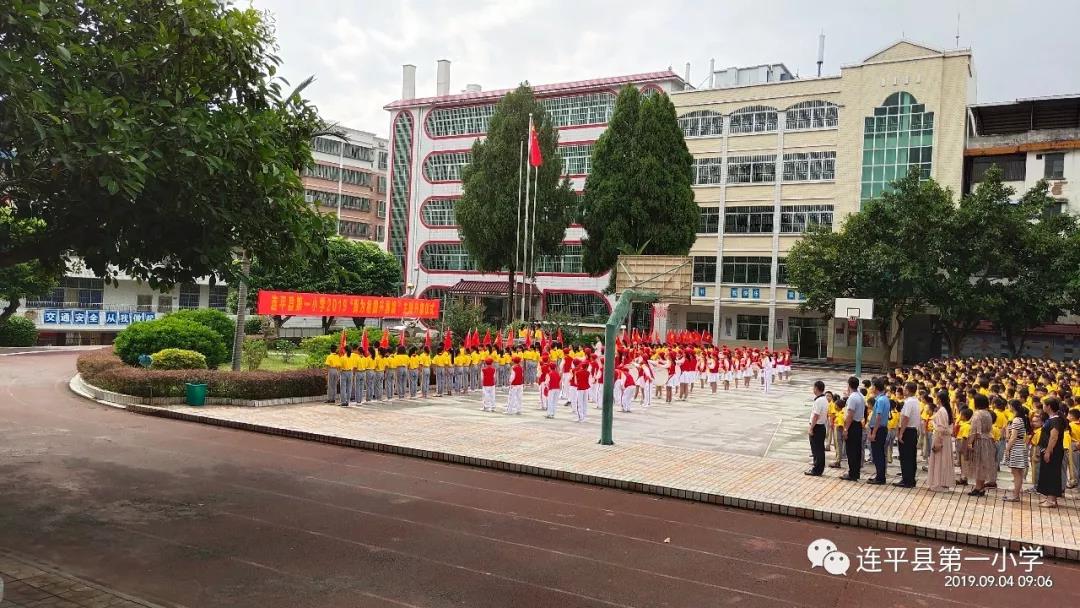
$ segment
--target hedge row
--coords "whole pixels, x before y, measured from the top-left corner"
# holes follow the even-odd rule
[[[317,369],[307,369],[282,372],[248,371],[237,372],[214,370],[149,370],[130,366],[121,361],[112,349],[88,352],[80,356],[77,363],[77,369],[86,382],[104,390],[142,397],[179,397],[185,394],[185,383],[204,383],[208,385],[208,397],[243,399],[273,399],[314,396],[326,394],[325,372]]]

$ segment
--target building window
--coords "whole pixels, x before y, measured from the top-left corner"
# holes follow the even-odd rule
[[[821,205],[785,205],[781,207],[781,233],[798,234],[817,228],[832,230],[834,206],[829,204]]]
[[[838,123],[838,105],[822,100],[812,100],[795,104],[789,107],[786,112],[786,118],[785,131],[791,131],[824,128],[836,128]]]
[[[489,121],[494,111],[494,104],[484,105],[448,108],[436,108],[429,113],[425,122],[430,134],[435,137],[454,136],[486,133]]]
[[[378,168],[381,170],[386,170],[388,161],[388,152],[384,150],[380,150],[378,153]]]
[[[716,283],[716,256],[694,256],[693,261],[693,283]]]
[[[751,155],[747,156],[737,156],[729,157],[727,163],[727,183],[731,184],[744,183],[770,183],[775,182],[775,155]]]
[[[610,311],[607,299],[597,293],[566,293],[549,291],[544,293],[544,306],[547,314],[561,313],[579,319],[588,319],[605,318],[609,315]]]
[[[713,335],[713,325],[711,321],[711,315],[707,315],[702,313],[687,313],[686,330],[703,334],[706,333]]]
[[[556,256],[540,256],[537,261],[536,272],[547,273],[583,274],[582,259],[582,245],[578,244],[563,244],[560,248],[560,253]]]
[[[563,160],[564,166],[564,175],[588,175],[591,171],[591,160],[593,145],[591,144],[579,144],[559,146],[558,151]]]
[[[422,299],[439,300],[440,304],[440,315],[445,311],[447,303],[451,296],[445,287],[427,287],[418,297]]]
[[[471,152],[465,152],[453,152],[433,153],[426,158],[423,165],[423,171],[425,176],[430,182],[462,181],[461,169],[471,161]]]
[[[777,285],[788,285],[788,278],[786,262],[786,258],[778,258],[777,269]]]
[[[1043,153],[1044,167],[1044,178],[1058,180],[1064,179],[1064,153]]]
[[[337,208],[338,202],[338,194],[330,192],[309,189],[305,190],[306,198],[310,201],[325,207]],[[371,199],[363,197],[359,197],[343,194],[341,196],[341,207],[345,209],[352,209],[367,212],[371,211]]]
[[[338,233],[342,236],[353,238],[369,238],[369,224],[362,222],[343,220],[339,220],[338,225]]]
[[[136,296],[136,309],[140,312],[153,312],[153,295],[140,294]]]
[[[426,243],[420,247],[419,255],[420,265],[428,270],[441,271],[476,271],[476,265],[461,243]]]
[[[762,206],[737,206],[725,208],[724,225],[725,234],[772,234],[774,225],[774,207],[761,205]]]
[[[408,233],[407,219],[410,196],[412,146],[413,136],[413,121],[410,112],[401,112],[394,120],[392,132],[393,155],[391,172],[392,190],[390,197],[391,212],[390,229],[388,248],[389,252],[397,257],[402,268],[406,268],[406,244]],[[381,208],[380,218],[385,216],[385,208]]]
[[[723,159],[719,157],[705,157],[703,158],[695,158],[692,162],[692,185],[719,185],[722,181],[722,173]]]
[[[165,314],[173,312],[174,298],[170,295],[159,295],[158,297],[157,312]]]
[[[343,153],[341,147],[343,143],[341,140],[327,137],[315,137],[311,145],[315,151],[324,153],[336,156]],[[374,161],[374,149],[350,143],[346,143],[344,148],[343,157],[368,162]]]
[[[385,238],[385,227],[379,224],[376,228],[376,241],[383,242]]]
[[[865,118],[861,189],[861,201],[867,201],[878,197],[889,188],[894,180],[905,177],[912,168],[918,169],[923,180],[931,175],[934,113],[926,110],[909,92],[898,92],[887,97],[882,106],[875,108],[874,115]]]
[[[378,193],[385,193],[386,189],[386,181],[385,177],[381,176],[377,176],[376,181],[376,185],[377,183],[376,189]]]
[[[736,339],[740,340],[757,341],[766,341],[768,338],[768,315],[745,315],[739,314],[736,319]]]
[[[343,170],[336,166],[324,164],[314,164],[316,165],[304,168],[303,175],[319,179],[336,182],[339,180],[339,174],[342,174],[342,181],[347,184],[371,187],[372,183],[372,173],[346,168]]]
[[[565,97],[541,99],[540,103],[545,109],[556,127],[561,127],[603,124],[609,121],[614,108],[615,95],[609,92],[601,92]]]
[[[722,135],[723,125],[723,117],[721,114],[707,110],[701,110],[688,113],[678,118],[678,122],[683,131],[685,137],[697,137],[718,136]]]
[[[222,311],[225,311],[227,306],[228,290],[228,286],[218,285],[209,287],[209,308]]]
[[[766,106],[749,106],[735,111],[731,114],[730,133],[734,134],[745,133],[760,133],[777,131],[778,115],[776,109]]]
[[[378,201],[377,206],[377,218],[386,218],[386,201]]]
[[[60,284],[64,290],[63,301],[66,307],[73,304],[79,308],[100,310],[102,306],[104,289],[104,280],[99,278],[65,277]]]
[[[699,223],[698,234],[717,234],[719,230],[720,213],[720,209],[716,207],[699,207]]]
[[[424,223],[430,226],[437,227],[451,227],[456,226],[456,218],[455,207],[457,200],[456,198],[436,198],[425,201],[421,207],[421,212]]]
[[[971,183],[978,183],[984,180],[986,172],[993,166],[997,166],[1002,172],[1002,181],[1026,181],[1026,154],[1019,154],[997,155],[976,157],[972,158],[971,175]]]
[[[188,309],[195,309],[199,308],[200,300],[200,287],[195,284],[183,284],[180,286],[179,299],[179,307],[181,310]]]
[[[771,283],[771,257],[765,256],[723,256],[722,283],[751,284],[759,284],[766,285]]]
[[[784,154],[783,161],[783,178],[784,182],[801,181],[827,181],[835,179],[835,167],[836,151],[822,151],[820,152],[812,152]]]

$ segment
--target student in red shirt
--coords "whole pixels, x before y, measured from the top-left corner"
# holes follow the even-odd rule
[[[495,388],[497,371],[492,358],[489,357],[484,360],[484,364],[480,370],[481,380],[483,411],[488,412],[495,412]]]
[[[549,366],[545,377],[545,386],[544,388],[547,393],[546,399],[547,403],[547,411],[546,418],[553,419],[555,415],[556,408],[559,400],[561,383],[561,374],[556,366]]]
[[[574,409],[578,422],[584,422],[587,414],[587,394],[590,388],[590,383],[591,373],[588,365],[585,361],[581,361],[577,365],[572,375],[573,379],[573,384],[576,391]]]

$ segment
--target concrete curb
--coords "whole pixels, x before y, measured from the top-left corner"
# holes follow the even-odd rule
[[[135,413],[328,444],[518,473],[548,478],[745,509],[901,534],[950,543],[956,543],[988,548],[1008,547],[1013,552],[1031,544],[1020,541],[975,534],[958,533],[944,528],[921,526],[914,522],[889,521],[822,510],[779,501],[762,501],[726,494],[703,492],[669,486],[646,484],[625,479],[584,474],[547,467],[542,467],[410,447],[209,417],[144,405],[129,405],[127,409]],[[1080,551],[1074,548],[1042,543],[1044,556],[1080,561]]]
[[[69,388],[78,395],[112,407],[127,409],[132,405],[166,406],[171,405],[186,405],[185,397],[174,397],[146,398],[107,391],[90,384],[81,378],[81,374],[76,374],[69,382]],[[206,405],[211,406],[217,405],[247,407],[266,407],[280,405],[292,405],[325,401],[323,395],[317,396],[286,398],[263,400],[255,400],[209,397],[206,400]]]

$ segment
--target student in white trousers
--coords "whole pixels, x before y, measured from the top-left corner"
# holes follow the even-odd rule
[[[774,364],[771,356],[766,356],[762,365],[762,377],[763,393],[769,393],[770,391],[773,378]]]
[[[512,360],[512,365],[510,369],[508,381],[509,382],[508,399],[506,409],[506,414],[520,414],[522,407],[522,396],[524,380],[524,371],[522,367],[520,357],[514,356]]]

